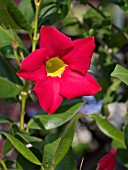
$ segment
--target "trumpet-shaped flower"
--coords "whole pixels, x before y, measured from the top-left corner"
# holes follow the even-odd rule
[[[91,58],[95,47],[94,39],[93,37],[80,39],[72,41],[71,39],[60,32],[51,26],[42,26],[40,34],[40,49],[37,49],[25,58],[21,63],[21,67],[17,74],[21,77],[28,80],[36,82],[34,90],[38,98],[40,104],[44,110],[51,114],[57,109],[63,100],[64,97],[68,99],[88,95],[93,95],[100,90],[100,86],[92,76],[92,75],[86,71],[89,70]]]

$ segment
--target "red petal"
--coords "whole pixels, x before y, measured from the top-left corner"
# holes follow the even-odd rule
[[[114,170],[115,165],[116,153],[117,149],[115,148],[113,148],[110,152],[101,159],[98,163],[97,170]]]
[[[68,99],[69,99],[82,96],[89,95],[93,95],[98,92],[101,88],[94,78],[87,72],[84,76],[76,72],[71,71],[68,67],[67,67],[62,76],[60,83],[61,83],[61,87],[60,94],[67,98]]]
[[[46,70],[45,66],[46,58],[46,53],[45,49],[40,49],[36,50],[27,56],[21,63],[21,67],[19,71],[17,72],[18,76],[19,76],[23,78],[27,79],[31,81],[37,81],[37,79],[43,77],[45,74],[46,76]]]
[[[74,70],[83,73],[81,74],[85,74],[86,72],[90,67],[90,63],[93,52],[95,48],[94,38],[92,37],[88,38],[85,38],[73,41],[74,45],[74,48],[68,53],[66,53],[68,54],[62,57],[62,58],[65,62],[66,63],[68,64],[70,68]]]
[[[59,78],[53,78],[49,76],[47,78],[38,80],[34,88],[34,90],[38,98],[40,104],[43,109],[50,114],[54,113],[61,103],[63,99],[63,98],[60,94],[59,96],[60,89]]]
[[[40,48],[46,48],[47,55],[51,58],[52,57],[56,57],[56,56],[64,54],[66,51],[71,49],[72,47],[73,49],[73,44],[70,38],[66,36],[57,30],[55,27],[51,26],[42,26],[40,34]]]

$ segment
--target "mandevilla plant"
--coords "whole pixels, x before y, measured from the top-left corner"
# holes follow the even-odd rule
[[[128,132],[127,109],[128,75],[127,64],[128,29],[127,24],[123,29],[123,25],[116,23],[116,19],[120,17],[127,23],[123,15],[127,10],[128,2],[124,0],[117,1],[111,0],[102,2],[90,0],[79,0],[75,1],[69,0],[16,0],[1,0],[0,5],[0,104],[0,169],[3,170],[98,170],[112,170],[116,169],[125,170],[128,166]],[[117,7],[117,18],[114,12]]]

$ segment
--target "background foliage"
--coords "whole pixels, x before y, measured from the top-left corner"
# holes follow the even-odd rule
[[[24,84],[24,80],[21,80],[16,74],[19,68],[17,62],[17,57],[20,61],[31,52],[31,38],[33,34],[34,25],[35,5],[33,0],[23,0],[19,1],[5,0],[0,0],[0,96],[1,100],[0,105],[0,111],[1,135],[5,140],[5,146],[1,154],[1,167],[10,169],[26,170],[24,169],[37,170],[43,168],[47,170],[64,170],[69,169],[74,170],[78,169],[89,170],[95,170],[99,159],[113,147],[118,147],[116,169],[123,169],[128,168],[128,105],[127,101],[128,97],[128,72],[127,68],[128,64],[128,0],[106,0],[102,1],[80,0],[75,1],[69,0],[44,0],[40,7],[38,26],[38,33],[42,25],[53,25],[62,32],[73,39],[94,36],[95,38],[96,48],[92,60],[90,71],[95,77],[103,89],[97,94],[93,100],[74,99],[69,101],[64,101],[55,114],[49,116],[40,108],[33,92],[27,96],[26,115],[25,119],[26,125],[26,131],[21,130],[18,125],[19,115],[19,104],[21,101],[21,92],[26,90]],[[16,46],[17,54],[15,52],[15,47],[11,43],[16,41],[18,45]],[[14,151],[13,147],[19,152],[18,157],[16,151]],[[17,155],[12,156],[12,152]]]

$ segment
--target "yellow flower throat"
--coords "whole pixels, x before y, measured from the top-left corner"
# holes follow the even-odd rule
[[[48,77],[49,76],[56,77],[56,76],[61,77],[62,74],[65,69],[66,65],[60,58],[56,57],[52,58],[46,62],[46,68]]]

